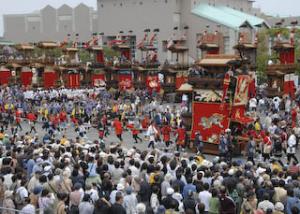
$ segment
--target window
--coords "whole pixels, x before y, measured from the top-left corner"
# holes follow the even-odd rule
[[[229,45],[230,41],[229,37],[225,36],[227,37],[224,37],[224,50],[225,54],[226,54],[230,53],[230,43]]]

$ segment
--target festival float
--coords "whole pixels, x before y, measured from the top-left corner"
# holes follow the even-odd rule
[[[286,39],[282,38],[280,31],[277,33],[277,37],[273,46],[273,49],[278,56],[278,59],[269,62],[266,73],[268,81],[268,85],[266,89],[266,95],[269,97],[280,97],[284,95],[288,95],[290,97],[294,99],[296,90],[296,83],[298,76],[294,74],[296,70],[295,57],[295,28],[292,28],[290,32],[290,38]]]
[[[137,44],[137,48],[141,51],[141,58],[140,62],[133,65],[134,79],[134,87],[140,89],[147,89],[151,93],[155,91],[158,92],[160,91],[160,87],[158,75],[158,71],[160,64],[157,58],[158,43],[157,40],[159,29],[154,29],[152,34],[150,36],[150,29],[146,29],[144,32],[145,34],[142,41]]]
[[[86,84],[95,87],[104,87],[106,86],[105,79],[105,73],[104,68],[105,62],[103,48],[103,34],[93,34],[92,38],[86,44],[86,49],[89,53],[91,57],[92,61],[88,63],[87,64],[86,71],[84,77]]]
[[[18,52],[18,56],[13,59],[9,61],[14,72],[13,72],[15,80],[16,83],[20,82],[22,86],[26,87],[31,86],[32,82],[32,78],[33,74],[31,69],[30,66],[34,49],[35,48],[33,45],[29,44],[19,44],[15,46]]]
[[[120,31],[118,35],[112,39],[112,37],[108,37],[108,44],[111,48],[119,53],[120,57],[115,56],[115,57],[106,63],[105,69],[106,79],[106,83],[108,88],[118,88],[122,91],[134,88],[133,87],[133,81],[132,62],[131,64],[132,56],[131,48],[132,36],[130,35],[124,35],[124,31]]]
[[[69,37],[67,42],[63,42],[60,47],[61,48],[64,55],[61,62],[60,61],[58,69],[60,73],[60,79],[59,77],[60,85],[64,86],[68,88],[80,88],[81,76],[80,72],[84,70],[81,66],[79,61],[78,50],[79,52],[78,45],[78,34],[76,34],[76,36],[75,41],[72,42],[71,43]]]
[[[174,32],[172,36],[168,41],[164,41],[164,44],[169,56],[169,61],[165,62],[160,71],[163,76],[163,81],[162,88],[166,94],[173,93],[178,89],[179,89],[181,85],[187,82],[188,78],[189,61],[188,52],[188,48],[186,42],[186,37],[188,29],[188,26],[185,26],[183,32],[177,34],[178,28],[176,27],[174,28]]]
[[[54,49],[58,48],[58,44],[56,42],[48,41],[42,41],[37,44],[37,47],[41,49],[42,53],[42,56],[33,60],[31,66],[33,71],[35,71],[33,75],[32,82],[32,84],[41,87],[48,89],[56,86],[56,82],[58,78],[58,75],[55,69],[55,57],[53,53]]]
[[[237,132],[237,130],[246,130],[247,125],[253,121],[253,119],[245,115],[246,110],[249,97],[248,96],[249,85],[251,81],[250,77],[247,72],[243,72],[239,69],[243,64],[243,59],[235,55],[230,55],[214,54],[212,55],[206,55],[206,57],[198,61],[195,66],[190,72],[189,79],[189,84],[193,86],[192,97],[189,101],[191,106],[191,113],[190,118],[184,118],[185,124],[188,125],[187,121],[191,121],[191,139],[194,139],[196,132],[200,132],[204,142],[204,151],[208,153],[217,154],[220,136],[225,130],[230,129],[236,145],[237,153],[244,149],[244,140],[240,140],[238,136],[244,134],[241,132]]]

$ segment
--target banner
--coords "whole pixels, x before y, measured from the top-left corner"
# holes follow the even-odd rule
[[[93,86],[105,86],[105,74],[93,74],[92,77],[92,82]]]
[[[229,127],[229,104],[225,103],[212,103],[194,102],[193,105],[193,113],[192,136],[192,140],[195,136],[195,134],[198,130],[200,132],[204,141],[209,142],[216,143],[218,140],[221,132]]]
[[[31,71],[22,71],[21,74],[21,78],[20,76],[21,80],[21,84],[25,86],[25,87],[31,85],[32,81],[32,77],[33,75]]]
[[[11,76],[11,74],[10,70],[1,70],[0,73],[0,83],[1,85],[8,84]]]
[[[150,75],[152,76],[147,76],[146,84],[149,91],[152,92],[154,91],[159,92],[160,90],[160,84],[158,75]]]
[[[54,87],[56,84],[57,79],[57,75],[55,71],[51,71],[47,72],[44,72],[44,87],[48,89],[49,88]]]
[[[295,97],[296,88],[295,79],[297,79],[297,76],[293,74],[286,74],[284,77],[284,94],[289,95],[293,100]]]
[[[235,92],[233,105],[235,106],[238,105],[247,105],[248,101],[248,95],[249,89],[250,77],[247,75],[239,75],[237,78],[236,87]]]
[[[132,75],[130,74],[119,74],[119,86],[120,90],[124,90],[131,89],[133,85],[132,80]]]

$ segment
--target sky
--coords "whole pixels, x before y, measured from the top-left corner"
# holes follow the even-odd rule
[[[29,13],[41,9],[49,4],[57,8],[63,4],[67,4],[73,7],[77,5],[82,2],[86,4],[95,8],[96,10],[96,4],[97,0],[0,0],[0,37],[3,33],[3,21],[2,14],[16,14]],[[287,16],[296,15],[300,16],[300,0],[257,0],[254,4],[255,7],[259,7],[266,13],[270,15],[274,15]]]

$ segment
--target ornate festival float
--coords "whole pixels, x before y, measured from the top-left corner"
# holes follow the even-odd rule
[[[189,84],[193,86],[192,97],[189,101],[191,105],[191,114],[190,118],[186,117],[184,121],[188,123],[192,124],[191,131],[191,139],[194,139],[196,132],[200,132],[204,142],[204,151],[208,153],[217,154],[220,135],[229,129],[234,137],[235,149],[239,153],[244,147],[244,141],[238,138],[237,136],[241,136],[249,123],[253,122],[253,119],[245,115],[248,101],[249,86],[251,81],[251,79],[247,71],[240,70],[243,67],[244,63],[243,59],[236,55],[211,54],[213,55],[206,54],[205,58],[198,61],[192,70],[190,70],[189,80]]]
[[[119,53],[119,56],[115,56],[107,61],[105,66],[106,82],[108,88],[112,88],[116,89],[118,88],[122,91],[134,88],[133,87],[133,83],[132,60],[133,49],[135,37],[131,35],[133,34],[130,30],[126,36],[122,30],[117,36],[106,36],[108,46]]]
[[[62,41],[60,48],[63,50],[61,51],[65,54],[61,57],[59,64],[58,62],[58,70],[60,74],[59,77],[59,85],[62,86],[69,88],[79,88],[82,77],[81,73],[83,73],[84,69],[81,65],[79,59],[78,50],[79,52],[78,45],[78,34],[75,35],[75,39],[74,41],[70,41],[70,34],[68,34],[68,38],[63,42]]]
[[[180,88],[182,84],[187,83],[188,77],[189,62],[187,42],[187,36],[188,26],[185,26],[181,32],[178,27],[175,26],[173,34],[168,41],[164,41],[164,45],[168,55],[169,61],[167,61],[162,65],[161,72],[163,75],[163,81],[162,88],[166,94],[176,92],[176,90]]]
[[[31,65],[33,71],[32,85],[40,87],[43,87],[47,89],[58,86],[55,84],[57,83],[58,75],[55,69],[56,64],[57,56],[54,52],[58,50],[59,45],[55,42],[49,41],[45,41],[37,43],[37,48],[41,49],[42,55],[40,56],[35,58]]]
[[[87,63],[85,71],[84,79],[86,84],[87,85],[95,87],[104,87],[106,86],[105,79],[105,73],[104,69],[105,63],[103,47],[103,33],[100,33],[98,36],[97,33],[94,33],[91,39],[85,44],[85,48],[89,53],[92,60],[92,61]]]
[[[147,89],[150,93],[155,92],[160,92],[160,85],[159,76],[158,72],[160,64],[157,57],[158,43],[158,37],[159,29],[154,29],[152,33],[150,29],[145,29],[144,32],[145,33],[143,39],[137,45],[137,49],[141,50],[141,58],[140,62],[136,62],[133,64],[134,80],[134,87],[138,89]]]
[[[296,69],[295,54],[295,33],[296,27],[291,28],[289,38],[285,38],[281,35],[280,28],[278,29],[276,38],[273,44],[273,50],[277,58],[269,61],[267,68],[267,72],[266,73],[268,81],[268,85],[266,91],[267,96],[272,97],[287,95],[291,97],[291,98],[295,98],[296,87],[295,86],[295,81],[297,81],[298,77],[295,73]],[[297,22],[290,23],[295,26]]]

